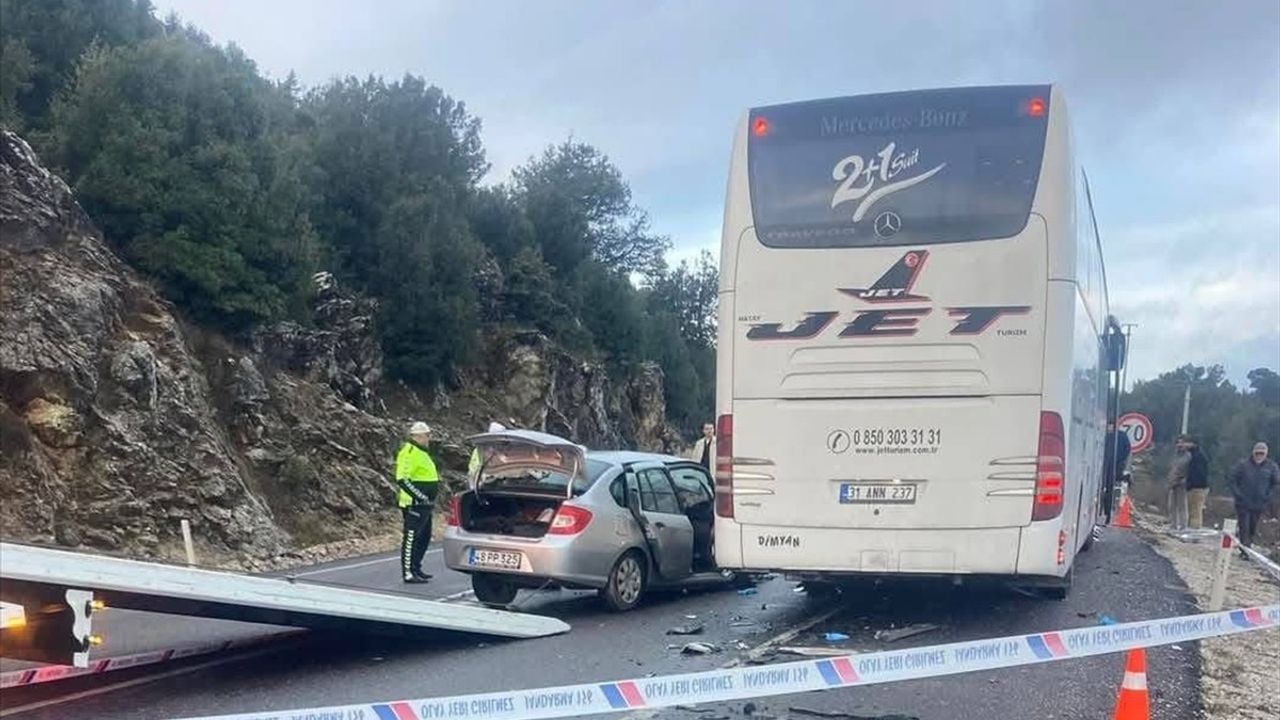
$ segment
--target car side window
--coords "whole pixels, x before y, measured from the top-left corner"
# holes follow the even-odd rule
[[[695,506],[712,501],[710,481],[705,471],[699,468],[683,466],[670,469],[671,479],[676,489],[676,493],[682,508],[686,510]]]
[[[609,490],[611,496],[619,507],[626,508],[626,492],[625,475],[620,475],[611,482]]]
[[[639,482],[642,508],[644,511],[670,514],[681,514],[675,493],[665,472],[658,469],[650,469],[639,472]]]

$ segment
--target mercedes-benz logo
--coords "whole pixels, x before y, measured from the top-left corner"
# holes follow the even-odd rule
[[[876,216],[874,223],[874,229],[877,236],[881,238],[888,238],[900,231],[902,225],[902,221],[899,215],[891,211],[885,211]]]
[[[826,442],[827,449],[834,454],[841,454],[848,450],[850,446],[850,436],[846,431],[837,429],[831,432],[828,436]]]

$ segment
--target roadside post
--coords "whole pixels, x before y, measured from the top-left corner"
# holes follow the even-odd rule
[[[196,561],[191,528],[188,519],[183,518],[180,522],[186,557],[186,562],[188,566],[196,566]]]
[[[1227,518],[1223,522],[1220,546],[1216,561],[1210,596],[1209,611],[1221,610],[1225,601],[1225,594],[1227,577],[1230,565],[1232,548],[1234,543],[1233,538],[1236,531],[1236,520]]]

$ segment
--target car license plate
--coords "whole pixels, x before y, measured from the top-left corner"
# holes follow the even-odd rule
[[[522,553],[516,552],[471,548],[469,552],[469,566],[486,567],[513,570],[520,569],[522,562]]]
[[[916,500],[917,484],[899,483],[887,484],[883,483],[873,484],[843,483],[840,487],[839,502],[844,504],[913,504]]]

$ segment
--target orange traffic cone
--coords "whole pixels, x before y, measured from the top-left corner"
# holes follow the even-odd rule
[[[1133,528],[1131,515],[1132,511],[1132,504],[1128,494],[1123,494],[1119,508],[1114,521],[1114,526],[1120,528]]]
[[[1149,698],[1148,694],[1146,672],[1145,651],[1141,648],[1127,651],[1124,676],[1119,691],[1113,720],[1150,720]]]

